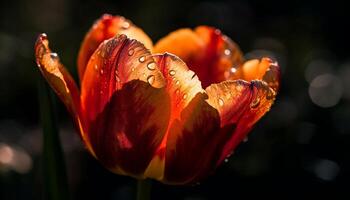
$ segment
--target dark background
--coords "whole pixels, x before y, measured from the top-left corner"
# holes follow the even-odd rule
[[[39,125],[37,89],[38,70],[34,64],[33,47],[38,32],[46,32],[50,40],[51,48],[59,54],[62,61],[76,78],[76,59],[80,43],[93,22],[104,13],[123,15],[140,27],[155,41],[170,32],[182,27],[193,27],[203,24],[217,27],[239,44],[247,58],[269,55],[277,59],[282,67],[282,88],[272,109],[255,127],[249,137],[249,142],[240,145],[233,156],[217,170],[215,174],[195,186],[166,186],[154,181],[152,194],[153,199],[184,199],[188,200],[221,199],[250,199],[254,197],[277,199],[291,199],[318,198],[345,199],[349,198],[350,109],[349,15],[348,7],[343,3],[335,1],[243,1],[165,1],[161,0],[145,1],[90,1],[50,0],[46,1],[32,0],[13,0],[0,2],[0,199],[43,199],[43,184],[41,150],[41,130]],[[61,103],[58,102],[60,131],[68,170],[69,184],[72,199],[134,199],[136,181],[131,178],[115,175],[102,168],[83,148],[79,139],[73,130],[70,118]],[[9,152],[13,159],[9,162]]]

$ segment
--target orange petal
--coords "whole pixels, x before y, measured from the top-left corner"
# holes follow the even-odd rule
[[[115,172],[123,174],[124,173],[134,176],[143,177],[143,173],[149,164],[164,137],[169,120],[170,114],[170,102],[168,94],[161,88],[165,84],[164,79],[149,51],[138,41],[129,39],[124,35],[120,35],[103,42],[91,57],[86,70],[82,84],[82,95],[81,95],[83,111],[86,115],[89,126],[88,132],[98,159],[108,168]]]
[[[164,177],[164,182],[175,184],[183,184],[194,183],[211,173],[215,169],[222,147],[231,136],[235,127],[233,124],[222,127],[220,127],[220,117],[218,111],[206,102],[207,96],[205,93],[197,93],[196,95],[182,111],[180,117],[173,120],[169,127],[168,137],[167,141]]]
[[[81,81],[82,79],[88,62],[90,57],[100,44],[105,40],[113,37],[119,34],[124,34],[131,38],[136,39],[144,44],[148,49],[152,49],[152,42],[150,38],[139,28],[123,17],[119,16],[114,16],[106,14],[94,23],[94,24],[86,35],[80,49],[78,57],[78,72]]]
[[[86,138],[85,133],[85,128],[84,121],[81,114],[80,103],[79,91],[73,79],[69,73],[66,69],[60,62],[57,53],[52,53],[49,47],[49,42],[47,38],[46,34],[40,34],[38,38],[35,45],[35,51],[36,61],[39,68],[42,74],[53,89],[59,97],[63,102],[72,116],[83,140],[92,154],[94,154],[92,150],[89,142]]]
[[[194,31],[190,29],[181,29],[173,32],[159,41],[155,46],[153,50],[154,53],[160,53],[169,52],[178,56],[188,65],[190,69],[197,73],[201,81],[204,88],[208,86],[212,83],[216,83],[227,80],[227,71],[231,69],[232,66],[239,66],[242,62],[242,55],[237,45],[226,36],[222,34],[219,30],[211,27],[203,26],[199,26]]]
[[[153,88],[149,83],[139,80],[133,80],[124,84],[121,89],[117,90],[112,96],[102,111],[97,116],[95,120],[90,121],[89,136],[97,158],[105,167],[118,174],[126,174],[140,178],[144,178],[144,173],[157,151],[165,135],[170,116],[170,102],[169,97],[164,89]],[[162,170],[160,167],[158,170]]]
[[[171,115],[168,130],[158,151],[165,154],[164,173],[160,180],[167,183],[176,184],[192,183],[201,179],[211,173],[229,154],[244,138],[253,125],[265,114],[270,107],[274,98],[275,92],[267,86],[265,82],[259,81],[252,81],[251,83],[244,81],[225,81],[221,83],[211,85],[204,91],[200,85],[200,82],[193,72],[188,69],[185,63],[175,56],[168,54],[154,56],[155,59],[166,80],[166,89],[170,96],[171,102]]]
[[[241,79],[248,81],[255,80],[262,80],[266,82],[269,86],[277,92],[279,90],[280,78],[280,69],[277,62],[272,60],[272,59],[264,57],[265,58],[259,59],[261,60],[255,59],[247,61],[243,64],[240,66],[231,68],[231,70],[227,73],[228,75],[228,79],[232,80]]]
[[[164,79],[149,51],[143,45],[143,44],[133,39],[133,40],[128,39],[125,35],[120,35],[103,42],[90,58],[82,83],[81,99],[83,112],[86,114],[89,121],[95,120],[96,116],[103,111],[104,107],[116,90],[121,89],[124,84],[132,80],[138,79],[145,82],[149,82],[154,87],[161,88],[164,84]]]
[[[155,59],[166,80],[166,90],[170,97],[171,105],[171,116],[167,132],[158,150],[158,158],[157,155],[152,159],[158,162],[159,158],[165,157],[165,162],[157,163],[153,166],[149,166],[149,168],[155,168],[164,169],[164,174],[161,174],[157,179],[170,184],[180,184],[189,183],[199,179],[205,175],[214,168],[217,160],[218,159],[216,155],[220,148],[222,142],[227,140],[232,132],[232,126],[221,128],[219,114],[216,109],[210,106],[205,100],[207,96],[202,88],[199,80],[193,71],[189,70],[185,63],[179,58],[170,54],[164,54],[162,55],[156,55]]]
[[[221,127],[226,126],[229,124],[235,124],[236,127],[231,138],[227,140],[220,154],[220,159],[216,162],[219,164],[228,156],[229,156],[241,141],[245,138],[252,127],[270,108],[273,103],[276,93],[273,89],[271,89],[264,81],[254,81],[248,82],[240,80],[233,81],[227,81],[209,86],[206,90],[209,97],[208,102],[211,106],[217,109],[220,115]]]
[[[179,118],[181,110],[188,105],[188,104],[197,93],[204,92],[202,88],[201,83],[199,80],[197,75],[187,67],[185,63],[178,57],[168,53],[163,54],[159,54],[154,56],[155,61],[157,62],[158,66],[164,77],[166,82],[166,89],[171,98],[172,104],[172,118]]]

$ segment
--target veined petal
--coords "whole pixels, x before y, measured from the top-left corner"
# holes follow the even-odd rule
[[[228,73],[232,67],[241,65],[243,60],[241,52],[236,44],[226,36],[221,33],[218,29],[206,26],[199,26],[194,31],[190,29],[180,29],[171,33],[167,36],[158,41],[153,50],[154,53],[160,53],[169,52],[178,56],[188,65],[190,69],[197,73],[199,78],[201,81],[204,88],[213,83],[218,83],[227,79]]]
[[[85,132],[85,123],[83,116],[81,112],[79,91],[76,85],[74,80],[64,66],[60,62],[57,53],[52,53],[49,47],[49,42],[47,38],[46,34],[40,34],[38,38],[35,45],[35,51],[36,61],[39,68],[42,74],[55,92],[63,102],[72,116],[74,120],[76,127],[79,131],[80,135],[88,149],[92,154],[94,154],[89,141],[86,137]]]
[[[152,159],[156,161],[165,156],[165,162],[161,163],[157,162],[154,166],[150,165],[147,169],[158,168],[164,169],[164,173],[157,177],[158,180],[173,184],[181,184],[193,182],[204,175],[203,171],[208,172],[215,168],[216,159],[215,155],[219,155],[218,151],[223,144],[219,143],[228,139],[232,132],[233,126],[220,127],[220,119],[219,114],[216,109],[210,106],[206,101],[207,96],[201,86],[199,79],[193,71],[189,70],[185,63],[179,58],[171,54],[154,55],[156,61],[166,80],[166,90],[170,97],[171,105],[171,116],[167,132],[157,152],[160,152]]]
[[[171,54],[166,53],[162,54],[154,55],[154,58],[160,70],[163,74],[166,83],[164,88],[170,98],[171,115],[167,133],[164,137],[161,144],[158,148],[157,152],[153,158],[145,173],[145,176],[154,178],[160,180],[164,180],[165,157],[168,143],[172,141],[168,137],[171,126],[170,126],[175,120],[179,120],[181,112],[197,94],[204,91],[201,86],[201,84],[194,72],[189,70],[185,63],[181,59],[176,56]]]
[[[170,102],[169,97],[164,89],[153,88],[149,83],[139,80],[133,80],[124,84],[121,89],[117,90],[106,105],[101,113],[98,114],[95,120],[90,121],[89,136],[96,154],[98,160],[107,168],[116,173],[122,174],[126,174],[140,178],[145,178],[144,173],[157,151],[165,135],[170,116]],[[160,167],[158,170],[162,170]]]
[[[110,99],[116,90],[121,89],[124,84],[132,80],[139,80],[150,83],[154,87],[161,88],[164,84],[164,79],[149,51],[145,48],[143,44],[133,39],[129,39],[124,35],[119,35],[103,42],[91,57],[87,66],[82,84],[81,99],[83,112],[86,114],[89,121],[95,120],[96,116],[103,111],[106,104]]]
[[[143,43],[148,49],[152,49],[152,42],[150,38],[141,29],[136,26],[130,21],[121,16],[113,16],[108,14],[104,14],[101,18],[97,20],[86,35],[80,49],[77,62],[78,64],[78,71],[81,82],[82,81],[85,70],[90,57],[93,53],[103,41],[111,38],[119,34],[125,34],[130,38],[135,39]]]
[[[275,99],[276,92],[272,89],[263,81],[253,80],[255,81],[248,82],[241,80],[236,80],[232,81],[230,80],[217,84],[213,84],[206,89],[209,98],[207,101],[210,105],[219,111],[221,127],[231,124],[235,124],[236,127],[233,132],[232,136],[226,142],[222,149],[220,157],[216,164],[219,164],[227,157],[232,154],[233,151],[237,146],[246,136],[256,122],[269,110]]]
[[[82,95],[81,95],[83,111],[86,115],[89,126],[88,133],[97,157],[107,168],[115,172],[122,174],[126,173],[132,176],[144,177],[143,174],[157,150],[166,132],[170,116],[170,99],[163,87],[165,83],[164,79],[149,51],[138,41],[129,39],[124,35],[120,35],[103,42],[91,57],[86,70],[82,84]]]
[[[225,81],[218,84],[213,84],[204,91],[195,73],[188,69],[185,63],[175,56],[170,54],[164,54],[162,55],[156,55],[155,59],[166,80],[166,88],[171,100],[171,115],[168,130],[158,151],[159,152],[165,153],[164,174],[158,179],[171,184],[179,184],[192,183],[206,176],[214,170],[236,147],[245,137],[254,124],[267,112],[272,104],[275,95],[275,91],[269,88],[265,82],[261,81],[253,81],[249,82],[241,80],[231,81]]]

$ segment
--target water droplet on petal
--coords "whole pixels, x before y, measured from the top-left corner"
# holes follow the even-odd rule
[[[153,62],[151,62],[147,64],[147,68],[150,70],[155,70],[156,68],[156,64]]]
[[[187,94],[184,94],[183,97],[183,99],[186,99],[187,98]]]
[[[226,158],[224,161],[226,163],[230,160]]]
[[[176,89],[175,93],[178,94],[179,94],[180,90],[179,92],[179,89]]]
[[[58,54],[56,53],[50,53],[50,57],[53,59],[58,59]]]
[[[247,142],[248,141],[248,137],[246,136],[243,140],[243,142]]]
[[[97,70],[98,70],[98,65],[94,65],[94,69]]]
[[[252,101],[250,105],[251,108],[255,108],[259,106],[260,102],[260,98],[258,97]]]
[[[128,52],[128,55],[131,56],[134,54],[134,49],[130,49]]]
[[[126,21],[126,22],[123,23],[122,26],[123,29],[128,29],[130,27],[130,23]]]
[[[133,73],[135,70],[134,66],[131,70]]]
[[[224,52],[225,55],[227,56],[231,55],[231,50],[229,49],[225,49]]]
[[[169,73],[170,76],[173,76],[177,73],[173,70],[170,70]]]
[[[230,69],[231,74],[232,73],[236,73],[237,69],[233,67]]]
[[[148,76],[147,80],[149,84],[153,85],[151,84],[153,84],[155,80],[155,76],[153,75],[149,75],[151,76]]]
[[[224,100],[220,98],[218,100],[219,105],[222,106],[224,105]]]
[[[101,76],[104,72],[103,69],[101,69],[100,72]]]
[[[139,59],[139,62],[143,63],[145,60],[145,56],[141,56]]]
[[[178,79],[175,83],[176,85],[180,85],[178,84],[180,83]]]
[[[226,157],[227,158],[229,158],[234,152],[235,151],[231,151]]]

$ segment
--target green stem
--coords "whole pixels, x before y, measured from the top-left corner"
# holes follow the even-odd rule
[[[143,179],[145,180],[138,180],[137,185],[137,200],[150,200],[151,194],[151,180],[147,179]]]
[[[53,95],[48,85],[44,79],[40,75],[38,83],[38,89],[40,113],[43,135],[43,159],[44,177],[45,185],[44,183],[45,199],[58,200],[65,199],[69,199],[69,196],[65,164],[61,145],[60,143],[58,131],[56,123],[56,118],[55,105],[53,99]]]

